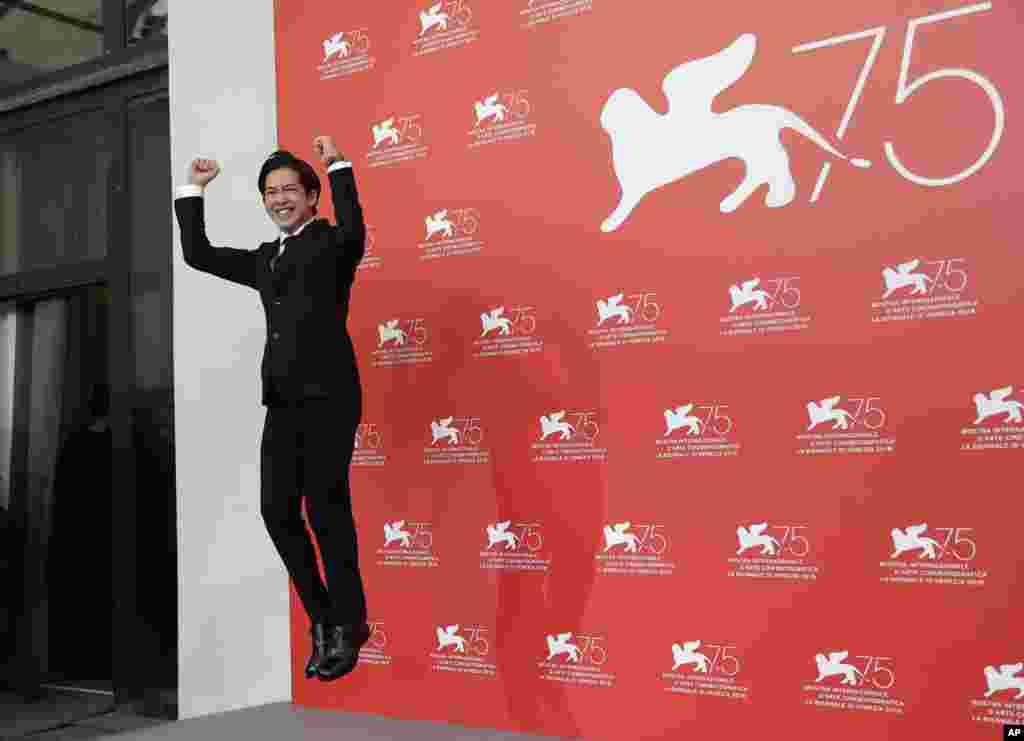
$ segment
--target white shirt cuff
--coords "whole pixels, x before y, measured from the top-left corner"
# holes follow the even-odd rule
[[[337,170],[347,168],[351,168],[353,164],[349,161],[339,160],[334,163],[328,167],[327,172],[331,172]]]
[[[175,199],[187,197],[199,196],[203,196],[204,189],[203,186],[190,184],[177,187],[175,191]]]

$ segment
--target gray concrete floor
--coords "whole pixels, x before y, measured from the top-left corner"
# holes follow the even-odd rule
[[[28,699],[21,695],[5,691],[0,693],[0,739],[43,739],[47,740],[97,738],[124,731],[151,727],[169,721],[142,717],[127,711],[120,711],[115,708],[113,698],[109,696],[57,691],[48,691],[39,699]]]
[[[371,715],[307,709],[287,703],[276,703],[253,708],[180,721],[170,721],[138,716],[129,711],[114,708],[111,698],[52,693],[42,702],[30,703],[8,693],[0,693],[0,739],[24,739],[34,741],[83,741],[91,739],[115,739],[119,741],[297,741],[468,741],[559,741],[550,737],[529,736],[505,732],[463,728],[434,723],[391,719]]]
[[[211,739],[222,741],[391,741],[526,741],[545,738],[549,741],[559,741],[548,737],[529,736],[499,731],[462,728],[435,723],[392,719],[372,715],[307,709],[283,702],[264,706],[172,723],[134,732],[118,737],[118,741],[197,741]]]

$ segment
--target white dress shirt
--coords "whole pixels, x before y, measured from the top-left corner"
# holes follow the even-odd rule
[[[204,186],[188,184],[186,185],[178,186],[175,191],[175,199],[187,197],[204,196]],[[287,238],[296,236],[314,219],[312,218],[295,229],[290,235],[281,231],[279,238],[279,249],[278,258],[283,252],[284,242]],[[330,165],[327,170],[329,173],[339,169],[350,168],[352,165],[350,161],[343,160],[339,160]]]

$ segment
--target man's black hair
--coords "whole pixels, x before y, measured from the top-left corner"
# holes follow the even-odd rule
[[[258,180],[259,194],[263,195],[267,177],[272,171],[282,168],[287,168],[296,173],[301,184],[307,193],[313,192],[317,193],[317,202],[322,191],[320,179],[310,164],[296,157],[291,153],[285,150],[280,150],[270,155],[261,168]],[[313,214],[317,214],[317,205],[315,202],[312,209]]]

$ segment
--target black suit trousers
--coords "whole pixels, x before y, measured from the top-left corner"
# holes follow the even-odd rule
[[[356,430],[361,418],[361,395],[357,393],[342,399],[314,399],[268,406],[261,444],[261,514],[270,537],[282,560],[311,621],[342,625],[358,624],[366,620],[365,595],[358,563],[358,546],[349,485],[349,472]],[[326,582],[321,579],[313,544],[302,516],[301,505],[304,496],[309,524],[320,550]]]

